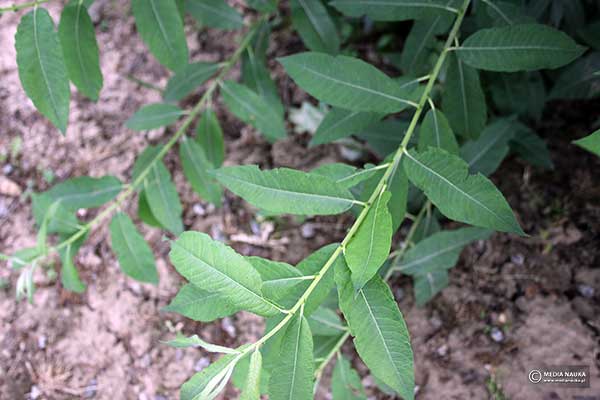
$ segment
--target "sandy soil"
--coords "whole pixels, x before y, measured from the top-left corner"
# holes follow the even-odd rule
[[[600,317],[600,190],[597,183],[600,161],[567,143],[587,133],[598,115],[599,101],[549,105],[538,131],[548,139],[558,168],[547,173],[510,159],[494,177],[531,236],[527,238],[496,234],[489,241],[474,244],[465,251],[458,266],[451,271],[451,286],[424,308],[415,308],[410,280],[399,278],[394,282],[394,291],[410,327],[415,354],[419,399],[501,399],[575,399],[577,394],[600,400],[599,347]],[[13,301],[17,274],[2,265],[0,276],[7,284],[0,292],[0,399],[129,399],[152,400],[175,399],[181,382],[208,364],[210,357],[197,350],[176,350],[159,343],[181,330],[221,344],[234,345],[253,340],[262,332],[261,319],[245,313],[211,324],[196,323],[160,311],[183,283],[166,259],[168,247],[158,230],[142,228],[156,255],[161,282],[157,287],[133,282],[122,274],[108,245],[106,225],[96,228],[75,261],[88,288],[82,296],[67,292],[48,274],[38,273],[34,305]],[[97,0],[94,9],[105,83],[99,101],[95,105],[77,94],[73,95],[68,136],[62,137],[34,108],[21,89],[16,70],[13,38],[20,15],[3,15],[0,26],[0,128],[0,149],[10,149],[18,137],[23,141],[19,152],[5,161],[0,177],[0,252],[10,252],[36,242],[28,193],[49,187],[44,177],[51,170],[58,182],[71,176],[112,174],[127,181],[134,158],[147,144],[159,142],[170,135],[170,128],[142,134],[126,130],[122,124],[140,105],[159,100],[159,94],[127,79],[128,74],[163,86],[168,73],[151,57],[136,33],[127,7],[118,2]],[[228,195],[223,208],[216,210],[199,201],[183,178],[176,156],[166,157],[184,203],[186,226],[225,239],[241,253],[265,256],[296,263],[314,249],[342,237],[350,219],[321,218],[301,223],[287,217],[277,224],[257,222],[243,201]],[[336,146],[322,146],[311,152],[306,152],[307,135],[296,135],[272,147],[217,106],[227,139],[227,164],[255,163],[307,169],[340,158]],[[579,391],[537,387],[527,381],[527,373],[533,366],[577,363],[591,366],[593,388]],[[190,24],[187,38],[193,60],[221,60],[234,49],[233,35],[203,31],[199,34]],[[281,70],[274,65],[285,104],[297,104],[305,98],[282,75]],[[298,40],[283,32],[274,36],[273,55],[280,55],[300,49]],[[353,360],[373,398],[390,398],[373,389],[373,380],[358,359]],[[60,7],[54,4],[48,7],[56,21]],[[230,388],[223,397],[234,398],[236,391]],[[135,214],[135,200],[125,208]],[[354,354],[346,344],[345,353]]]

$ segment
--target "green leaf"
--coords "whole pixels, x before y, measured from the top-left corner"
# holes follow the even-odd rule
[[[366,140],[370,148],[372,148],[375,153],[382,157],[384,157],[396,150],[400,144],[408,127],[408,122],[396,119],[390,119],[378,122],[370,126],[357,135],[360,138]]]
[[[485,125],[487,117],[487,110],[485,98],[480,82],[478,71],[466,65],[457,58],[452,55],[449,59],[449,65],[447,73],[445,88],[442,100],[443,110],[450,123],[453,130],[460,135],[467,138],[477,138]]]
[[[290,0],[291,17],[294,28],[297,30],[306,46],[313,51],[334,54],[339,53],[340,41],[335,24],[321,0]]]
[[[116,254],[121,268],[125,274],[139,281],[158,284],[158,277],[154,257],[149,246],[143,237],[137,230],[130,218],[124,212],[120,212],[114,215],[110,224],[111,242],[113,250]]]
[[[340,355],[337,359],[335,367],[332,374],[331,384],[332,386],[332,396],[333,400],[366,400],[366,395],[359,375],[351,366],[349,361],[344,357]]]
[[[243,121],[253,126],[258,130],[271,142],[275,141],[286,136],[285,126],[282,115],[272,108],[269,103],[247,87],[231,81],[226,81],[221,86],[224,103],[231,112]]]
[[[552,99],[583,99],[594,98],[600,95],[600,74],[597,73],[600,71],[600,51],[595,51],[583,57],[562,71],[550,93],[549,97]]]
[[[442,14],[452,16],[453,14],[452,8],[447,5],[453,3],[446,0],[396,0],[392,1],[370,0],[335,0],[329,3],[343,14],[354,17],[359,17],[366,14],[370,19],[377,21],[398,21],[424,18]]]
[[[227,298],[232,306],[247,310],[263,316],[269,316],[276,315],[279,311],[263,297],[261,290],[262,281],[260,275],[245,258],[236,253],[232,248],[212,239],[207,234],[189,231],[184,233],[173,243],[169,254],[171,261],[179,273],[199,288],[211,292],[218,292]]]
[[[64,209],[71,211],[75,211],[81,208],[92,208],[99,207],[116,197],[122,188],[121,182],[116,177],[110,176],[106,176],[99,178],[94,178],[86,176],[82,176],[69,179],[54,186],[43,194],[49,198],[52,202],[59,202]]]
[[[292,319],[289,323],[282,338],[281,349],[278,360],[274,368],[277,373],[272,375],[269,384],[269,400],[307,400],[313,398],[313,372],[314,368],[313,357],[313,344],[312,335],[308,323],[303,315],[299,314]]]
[[[231,7],[223,0],[186,0],[186,11],[191,14],[193,18],[197,20],[199,24],[209,27],[227,30],[235,30],[241,28],[243,25],[243,21],[242,17],[235,9]]]
[[[510,73],[494,74],[490,87],[493,101],[499,111],[505,114],[511,114],[516,113],[530,117],[536,120],[540,119],[546,100],[546,92],[544,83],[540,72],[521,72],[519,73]]]
[[[520,5],[514,4],[504,1],[488,1],[483,4],[488,15],[492,19],[494,24],[498,26],[521,24],[534,23],[535,19],[530,16],[526,15],[526,10]]]
[[[216,115],[211,108],[205,110],[201,117],[196,130],[196,140],[204,150],[207,159],[210,161],[214,168],[217,168],[221,166],[225,157],[225,149],[222,129]]]
[[[468,165],[463,160],[440,149],[430,148],[426,152],[419,154],[413,151],[407,152],[403,165],[411,182],[420,189],[424,191],[427,196],[446,217],[461,222],[505,232],[513,232],[520,235],[524,234],[511,209],[499,190],[483,175],[468,175]]]
[[[248,381],[248,377],[250,372],[251,356],[246,355],[236,365],[232,378],[232,383],[243,393],[245,392]],[[261,366],[259,386],[259,390],[261,394],[266,394],[268,391],[268,385],[270,378],[270,371],[266,369],[264,360],[263,359],[266,353],[265,349],[267,349],[269,343],[273,343],[273,339],[271,339],[262,347],[261,356]],[[278,351],[276,355],[278,357]]]
[[[314,335],[313,337],[314,349],[313,354],[315,363],[321,362],[332,352],[336,345],[339,340],[341,340],[342,334],[327,336]]]
[[[459,148],[456,139],[447,119],[441,111],[437,110],[429,110],[423,120],[420,126],[418,148],[420,152],[424,151],[429,147],[434,147],[441,148],[453,154],[458,154]]]
[[[262,356],[260,351],[257,348],[252,354],[250,358],[250,363],[244,389],[239,398],[239,400],[260,400],[260,389],[262,366]]]
[[[137,29],[142,39],[161,64],[174,71],[188,64],[188,50],[182,21],[176,3],[171,0],[132,0],[131,5]]]
[[[352,283],[357,291],[361,288],[376,274],[378,270],[387,258],[390,250],[392,235],[392,219],[387,206],[391,196],[389,192],[385,191],[380,194],[371,206],[365,218],[346,248],[344,253],[345,259],[351,272]]]
[[[169,341],[163,342],[171,347],[180,348],[199,347],[203,349],[208,352],[216,353],[231,354],[240,354],[240,351],[235,349],[209,343],[203,340],[197,335],[193,335],[189,337],[184,336],[180,333],[178,333],[175,339]]]
[[[415,104],[410,92],[402,87],[395,81],[371,65],[356,58],[344,56],[331,56],[326,54],[310,52],[306,52],[278,59],[292,79],[303,89],[316,98],[331,105],[355,111],[363,111],[385,113],[395,113]]]
[[[30,247],[21,249],[17,251],[10,257],[11,267],[14,270],[19,270],[25,267],[30,264],[30,262],[41,255],[38,246],[34,247]]]
[[[391,387],[401,395],[403,399],[410,400],[414,399],[414,380],[413,357],[408,330],[403,317],[393,297],[390,289],[378,275],[374,276],[364,287],[355,292],[348,268],[341,263],[335,269],[335,278],[339,295],[340,307],[349,325],[356,349],[361,358],[370,369],[372,374]]]
[[[277,0],[246,0],[246,2],[250,7],[255,9],[263,13],[268,13],[275,12],[277,9]]]
[[[253,256],[246,258],[259,273],[263,282],[261,289],[265,297],[277,303],[289,295],[290,289],[305,280],[302,273],[296,268],[286,263],[273,261],[259,257]]]
[[[233,192],[257,207],[273,213],[285,213],[303,215],[324,215],[341,213],[349,209],[354,203],[354,199],[348,190],[326,177],[285,168],[261,171],[257,166],[249,165],[244,166],[224,167],[214,171],[215,178]]]
[[[58,31],[68,75],[71,80],[80,92],[92,100],[97,102],[103,83],[103,79],[99,63],[99,52],[93,23],[83,2],[72,2],[65,7],[62,12]]]
[[[472,67],[485,70],[509,72],[520,71],[527,71],[547,68],[552,69],[568,64],[577,58],[585,51],[584,47],[578,45],[567,35],[548,26],[537,24],[524,24],[519,25],[500,27],[480,30],[466,39],[456,51],[461,60]]]
[[[223,294],[216,292],[209,292],[199,288],[191,284],[186,284],[180,290],[170,304],[163,309],[164,311],[177,313],[196,321],[208,322],[237,313],[240,309],[231,305]]]
[[[87,238],[87,234],[82,236],[78,239],[62,248],[58,251],[62,263],[61,274],[61,281],[64,288],[77,293],[84,293],[86,286],[81,280],[73,260],[80,248]],[[62,242],[69,239],[66,235],[61,235],[58,242]]]
[[[227,354],[216,361],[212,363],[183,384],[180,393],[180,400],[212,400],[222,391],[232,374],[237,362],[240,358],[239,354]]]
[[[328,143],[358,133],[377,122],[382,118],[381,114],[346,110],[341,108],[333,107],[326,115],[322,121],[310,142],[310,146],[315,146],[321,144]]]
[[[553,169],[554,166],[550,152],[545,141],[525,125],[517,123],[518,129],[511,142],[511,147],[524,159],[533,165],[548,169]]]
[[[65,65],[57,34],[54,29],[54,24],[47,10],[36,6],[34,9],[22,17],[15,36],[15,46],[17,54],[17,63],[20,79],[27,96],[31,99],[37,110],[49,119],[64,135],[68,124],[70,93],[69,82]]]
[[[170,78],[163,94],[164,101],[169,102],[175,102],[181,100],[204,83],[219,69],[219,65],[214,63],[198,62],[189,64],[179,69],[174,76]]]
[[[269,70],[266,65],[266,61],[263,55],[257,55],[252,48],[248,48],[242,59],[242,80],[245,85],[256,93],[269,104],[281,118],[284,114],[284,108],[281,102],[276,84],[271,77]]]
[[[61,205],[59,205],[51,219],[47,225],[47,233],[57,233],[70,234],[78,230],[80,226],[79,221],[75,215],[74,210],[70,210]],[[32,209],[35,221],[38,226],[41,226],[47,211],[52,205],[57,203],[46,191],[45,193],[32,193]]]
[[[311,171],[312,174],[317,174],[328,177],[344,187],[349,189],[374,176],[379,171],[381,171],[381,167],[377,167],[370,165],[365,165],[365,169],[358,169],[352,166],[340,163],[333,163],[331,164],[325,164]]]
[[[422,306],[430,300],[443,289],[448,286],[449,279],[447,270],[440,270],[431,272],[414,277],[414,293],[417,306]]]
[[[221,206],[222,189],[211,177],[208,172],[214,167],[207,158],[202,147],[195,141],[184,137],[180,145],[180,158],[182,162],[183,170],[186,177],[192,186],[195,192],[199,194],[204,199],[218,206]]]
[[[470,172],[474,174],[478,172],[487,176],[494,172],[509,152],[509,148],[508,143],[513,137],[517,128],[513,118],[502,118],[495,121],[486,127],[479,138],[475,140],[466,142],[460,150],[460,156],[468,163]]]
[[[421,76],[428,73],[431,69],[430,60],[432,55],[436,52],[437,42],[436,35],[441,28],[448,26],[447,19],[438,16],[432,19],[426,19],[419,21],[415,21],[411,30],[405,41],[400,61],[400,65],[405,74],[412,76]]]
[[[161,226],[160,222],[154,217],[151,210],[147,200],[146,195],[143,190],[139,192],[138,203],[138,216],[142,222],[150,226],[160,228]]]
[[[492,232],[486,229],[471,227],[447,231],[438,232],[419,242],[407,252],[399,263],[397,269],[401,272],[408,275],[423,275],[432,272],[453,268],[457,262],[460,254],[465,246],[476,240],[483,240],[488,239]]]
[[[323,306],[319,306],[308,318],[308,322],[314,336],[338,336],[348,329],[342,323],[339,316],[332,310]]]
[[[600,130],[598,130],[593,133],[581,139],[572,142],[576,145],[600,157]]]
[[[145,196],[152,214],[159,223],[166,229],[177,235],[183,231],[182,212],[182,206],[177,191],[177,189],[171,178],[169,171],[161,161],[157,161],[152,166],[144,182],[144,190]]]
[[[409,185],[408,178],[402,166],[397,165],[391,175],[388,182],[388,190],[391,194],[391,199],[388,203],[388,207],[392,220],[392,233],[396,232],[402,223],[406,214],[407,206]]]
[[[142,107],[131,117],[126,121],[125,126],[130,129],[137,131],[149,130],[172,124],[181,116],[185,114],[185,111],[173,104],[160,103],[154,103]]]

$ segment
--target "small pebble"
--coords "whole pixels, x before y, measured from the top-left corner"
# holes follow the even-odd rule
[[[303,238],[311,238],[315,236],[315,230],[314,225],[310,223],[305,223],[307,224],[303,224],[301,228],[301,234]]]
[[[151,364],[151,359],[150,355],[146,353],[142,358],[140,363],[141,367],[146,368],[150,366]]]
[[[236,330],[231,319],[227,317],[222,319],[221,323],[221,327],[229,336],[233,338],[236,334]]]
[[[495,327],[493,327],[490,333],[490,337],[496,342],[502,342],[504,339],[504,333],[499,328]]]
[[[582,284],[581,284],[576,287],[581,295],[586,298],[590,298],[594,297],[595,290],[594,289],[594,288],[588,285]]]
[[[4,175],[8,175],[12,173],[14,169],[14,167],[10,164],[5,164],[2,169],[2,171]]]
[[[205,368],[210,364],[210,360],[206,357],[202,357],[195,363],[194,368],[195,371],[198,372],[202,371]]]
[[[253,220],[254,221],[251,221],[250,225],[252,233],[257,236],[261,236],[261,227],[259,223]]]
[[[39,398],[42,394],[40,390],[36,385],[32,385],[31,390],[29,394],[30,399],[34,400]]]
[[[45,349],[47,341],[47,339],[45,335],[42,335],[38,337],[38,348],[41,349]]]
[[[398,301],[402,300],[404,297],[404,291],[402,288],[398,287],[394,289],[395,300],[396,299]]]
[[[442,322],[440,318],[436,316],[434,316],[430,318],[429,321],[432,327],[436,328],[434,329],[438,329],[442,326]]]
[[[95,397],[97,390],[97,380],[93,378],[85,388],[84,391],[84,397],[86,398],[90,398]]]
[[[521,266],[524,264],[525,258],[522,254],[511,255],[511,261],[516,265]]]
[[[445,357],[448,353],[448,346],[445,344],[443,344],[443,345],[437,348],[436,353],[441,357]]]
[[[138,400],[149,400],[146,394],[144,393],[140,393],[138,396]]]
[[[195,204],[194,204],[192,209],[195,214],[199,216],[203,216],[206,214],[206,210],[205,209],[201,204],[197,203]]]

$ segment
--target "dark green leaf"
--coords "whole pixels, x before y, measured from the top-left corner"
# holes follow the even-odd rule
[[[419,151],[424,151],[429,147],[434,147],[441,148],[453,154],[458,154],[459,149],[456,139],[447,119],[441,111],[437,110],[430,110],[424,118],[420,128],[418,147]]]
[[[310,142],[310,146],[327,143],[355,134],[359,133],[368,127],[374,124],[381,119],[381,114],[346,110],[341,108],[333,107],[326,115],[322,121]]]
[[[313,51],[334,54],[339,52],[340,42],[335,24],[321,0],[290,0],[290,7],[293,26],[297,30],[306,46]]]
[[[204,199],[218,206],[221,206],[222,189],[213,179],[209,174],[208,171],[213,169],[213,166],[207,158],[202,147],[198,143],[193,140],[188,139],[185,136],[180,146],[180,158],[182,162],[183,170],[186,177],[192,186],[195,192],[199,194]]]
[[[448,286],[449,279],[447,270],[439,270],[420,275],[414,277],[414,293],[417,306],[421,306],[425,304],[444,288]]]
[[[242,16],[233,8],[228,5],[224,0],[186,0],[186,9],[201,25],[226,30],[233,30],[241,28],[243,24]]]
[[[329,3],[345,15],[355,17],[359,17],[366,14],[370,19],[378,21],[396,21],[425,18],[442,14],[452,16],[453,14],[453,9],[447,5],[453,3],[446,0],[395,0],[391,1],[371,0],[335,0]]]
[[[157,161],[152,166],[144,182],[144,190],[145,196],[152,214],[159,223],[166,229],[177,235],[183,231],[182,214],[182,208],[177,191],[176,187],[172,180],[168,170],[161,161]]]
[[[366,400],[366,396],[362,384],[360,377],[356,371],[351,366],[349,361],[344,356],[338,356],[332,376],[332,394],[333,400]]]
[[[360,133],[357,136],[367,141],[367,143],[379,156],[384,157],[391,153],[396,151],[401,142],[408,127],[408,122],[395,119],[389,119],[387,120],[378,122],[366,128]]]
[[[466,142],[460,149],[460,156],[468,163],[470,172],[474,174],[478,172],[487,176],[495,171],[508,153],[509,149],[508,143],[513,137],[518,128],[513,118],[502,118],[495,121],[486,127],[478,139]]]
[[[174,102],[182,99],[195,90],[207,80],[219,69],[219,65],[214,63],[197,62],[185,66],[179,69],[175,75],[169,79],[165,90],[163,93],[163,99],[167,102]]]
[[[524,159],[533,165],[548,169],[553,169],[554,166],[550,152],[544,140],[526,126],[519,123],[516,124],[518,128],[511,142],[511,147]]]
[[[130,118],[126,121],[125,126],[130,129],[137,131],[148,130],[157,128],[169,125],[175,122],[180,116],[186,114],[183,110],[177,106],[172,104],[158,103],[154,103],[142,107]]]
[[[600,74],[597,73],[600,71],[600,52],[596,51],[589,54],[577,61],[572,65],[566,68],[560,75],[550,93],[549,97],[552,99],[583,99],[594,98],[600,95]]]
[[[161,227],[161,224],[156,219],[153,215],[147,200],[146,195],[143,190],[139,192],[138,203],[138,216],[142,222],[150,226],[155,227]]]
[[[207,159],[210,161],[214,168],[218,168],[222,165],[225,155],[225,149],[222,130],[216,115],[212,109],[206,109],[202,115],[196,130],[196,140],[204,150]]]
[[[242,80],[244,84],[254,91],[272,107],[280,117],[284,115],[284,108],[281,102],[276,84],[271,78],[270,73],[263,55],[256,55],[250,47],[242,58]]]

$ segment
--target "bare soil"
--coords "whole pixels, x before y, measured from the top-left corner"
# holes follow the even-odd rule
[[[600,399],[600,209],[599,160],[568,143],[590,132],[600,110],[598,101],[549,104],[537,131],[548,140],[557,167],[552,171],[542,171],[510,157],[493,177],[531,237],[522,238],[501,233],[467,248],[450,277],[450,286],[424,308],[415,307],[410,280],[399,276],[393,283],[394,293],[407,320],[414,348],[419,399],[578,399]],[[160,278],[159,286],[136,283],[121,273],[109,246],[106,223],[95,229],[75,261],[88,290],[82,296],[65,291],[50,273],[38,272],[34,305],[13,300],[17,274],[3,265],[0,276],[7,284],[0,292],[0,399],[130,399],[151,400],[176,399],[179,386],[213,357],[195,349],[172,349],[161,343],[179,331],[198,334],[215,343],[234,345],[257,339],[263,328],[260,318],[244,313],[210,324],[196,323],[161,311],[183,283],[167,260],[168,245],[158,230],[141,228],[155,252]],[[93,103],[74,93],[67,137],[63,137],[37,113],[20,86],[15,64],[14,36],[20,15],[2,15],[0,27],[0,148],[7,156],[0,175],[0,251],[8,253],[35,243],[35,230],[28,193],[47,189],[48,170],[60,181],[73,176],[111,174],[128,181],[134,159],[147,144],[164,141],[172,131],[172,127],[141,134],[124,129],[123,122],[141,105],[160,100],[159,94],[128,79],[130,75],[160,86],[166,84],[167,72],[152,58],[137,34],[126,4],[97,0],[92,10],[96,24],[105,83],[98,103]],[[200,201],[184,180],[176,155],[166,157],[184,204],[186,226],[225,240],[242,253],[263,256],[295,263],[320,246],[342,238],[350,218],[319,218],[302,222],[288,217],[275,223],[255,221],[254,212],[239,199],[228,194],[223,208],[217,210]],[[227,138],[227,164],[255,163],[308,169],[325,162],[341,160],[337,145],[322,146],[307,152],[308,135],[294,135],[272,147],[216,104]],[[529,369],[556,364],[590,365],[592,388],[577,390],[540,387],[527,382]],[[193,60],[220,61],[235,48],[235,35],[196,29],[188,24],[188,42]],[[273,66],[285,104],[298,106],[305,98],[273,62]],[[271,50],[273,57],[302,49],[298,39],[283,31],[275,34]],[[354,361],[372,398],[391,398],[376,390],[367,370],[356,356]],[[56,22],[62,5],[52,2],[48,7]],[[229,387],[223,398],[235,398],[236,390]],[[11,155],[16,139],[21,141],[21,147]],[[125,209],[135,215],[135,200]],[[348,343],[343,351],[354,355]]]

